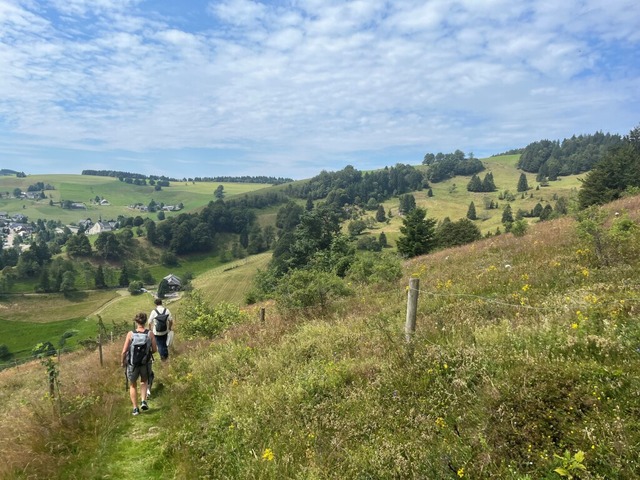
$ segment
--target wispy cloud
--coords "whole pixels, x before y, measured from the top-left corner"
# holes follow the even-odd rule
[[[640,39],[640,11],[628,0],[508,1],[425,1],[401,0],[260,2],[255,0],[183,1],[178,11],[172,1],[144,2],[129,0],[0,0],[0,151],[0,155],[40,169],[36,159],[71,151],[80,152],[85,164],[66,163],[66,168],[78,171],[127,152],[145,168],[162,168],[170,175],[177,157],[189,175],[214,175],[199,168],[233,171],[241,166],[245,173],[311,176],[320,168],[337,169],[348,163],[384,166],[398,161],[419,163],[424,153],[460,149],[483,156],[544,138],[555,138],[598,130],[625,133],[638,122],[640,66],[636,58]],[[168,159],[163,168],[145,162],[150,155]],[[219,160],[231,159],[226,169]]]

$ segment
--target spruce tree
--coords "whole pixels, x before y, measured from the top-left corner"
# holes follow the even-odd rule
[[[475,206],[473,200],[469,205],[468,210],[466,216],[469,220],[476,220],[477,218]]]
[[[525,192],[529,189],[527,179],[525,174],[521,173],[517,186],[517,192]]]
[[[508,203],[503,211],[502,217],[501,219],[501,223],[505,225],[513,223],[514,220],[511,207]]]
[[[485,175],[485,176],[482,183],[482,191],[485,192],[492,192],[496,190],[496,188],[493,177],[493,174],[490,172]]]
[[[378,205],[377,211],[376,214],[376,221],[378,222],[382,222],[386,221],[386,216],[385,211],[383,205]]]
[[[106,288],[106,284],[102,265],[99,265],[96,271],[94,279],[95,284],[95,288],[98,289]]]
[[[421,208],[416,208],[409,212],[403,220],[403,225],[400,229],[401,235],[397,242],[397,249],[400,254],[407,257],[412,257],[428,253],[435,247],[435,232],[436,220],[432,219],[426,218],[426,211]]]
[[[467,191],[472,192],[479,192],[483,191],[483,187],[482,182],[479,177],[475,174],[474,174],[471,179],[467,185]]]

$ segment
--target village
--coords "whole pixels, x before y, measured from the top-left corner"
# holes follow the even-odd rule
[[[16,246],[23,251],[29,248],[30,241],[34,232],[34,220],[21,213],[11,214],[5,211],[0,211],[0,238],[2,242],[2,248],[10,248]],[[64,233],[65,226],[74,234],[81,231],[88,235],[97,235],[115,230],[119,227],[118,220],[102,220],[101,215],[98,220],[94,221],[90,218],[83,218],[73,223],[64,226],[60,226],[55,229],[55,233]],[[157,204],[152,200],[150,204],[137,203],[126,206],[129,210],[146,213],[158,211],[167,212],[181,211],[184,207],[182,203],[174,205]],[[50,199],[48,205],[74,210],[88,210],[87,203],[66,200],[57,202]],[[16,189],[13,193],[13,198],[31,200],[42,200],[47,198],[44,190],[26,192]],[[105,198],[98,197],[91,199],[90,204],[94,206],[108,206],[112,204]],[[7,191],[5,195],[11,195]]]

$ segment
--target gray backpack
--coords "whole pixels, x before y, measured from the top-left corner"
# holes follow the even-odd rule
[[[144,332],[133,331],[131,342],[129,349],[129,364],[135,367],[146,365],[149,361],[151,357],[151,340],[148,334],[149,330],[145,328]]]

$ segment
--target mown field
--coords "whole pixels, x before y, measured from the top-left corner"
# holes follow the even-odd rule
[[[152,186],[138,186],[122,182],[115,178],[98,176],[62,174],[42,175],[30,175],[25,178],[18,178],[14,176],[0,176],[0,191],[4,194],[0,201],[0,210],[11,214],[22,213],[32,220],[40,218],[58,220],[65,224],[71,224],[87,218],[97,221],[100,217],[104,220],[115,219],[120,215],[149,217],[156,220],[157,213],[147,213],[129,209],[128,206],[137,203],[147,205],[152,199],[157,203],[172,205],[183,203],[185,212],[198,209],[214,199],[213,193],[219,185],[223,185],[226,198],[270,187],[264,184],[197,182],[171,182],[170,186],[156,192]],[[21,188],[24,192],[31,185],[38,182],[53,185],[55,190],[46,190],[47,199],[37,201],[25,199],[6,198],[7,193],[12,194],[15,188]],[[85,202],[87,209],[69,210],[49,205],[50,200],[57,202],[64,200],[71,200],[75,202]],[[111,205],[105,206],[97,205],[92,203],[96,196],[107,199]],[[166,212],[167,217],[177,212]]]

